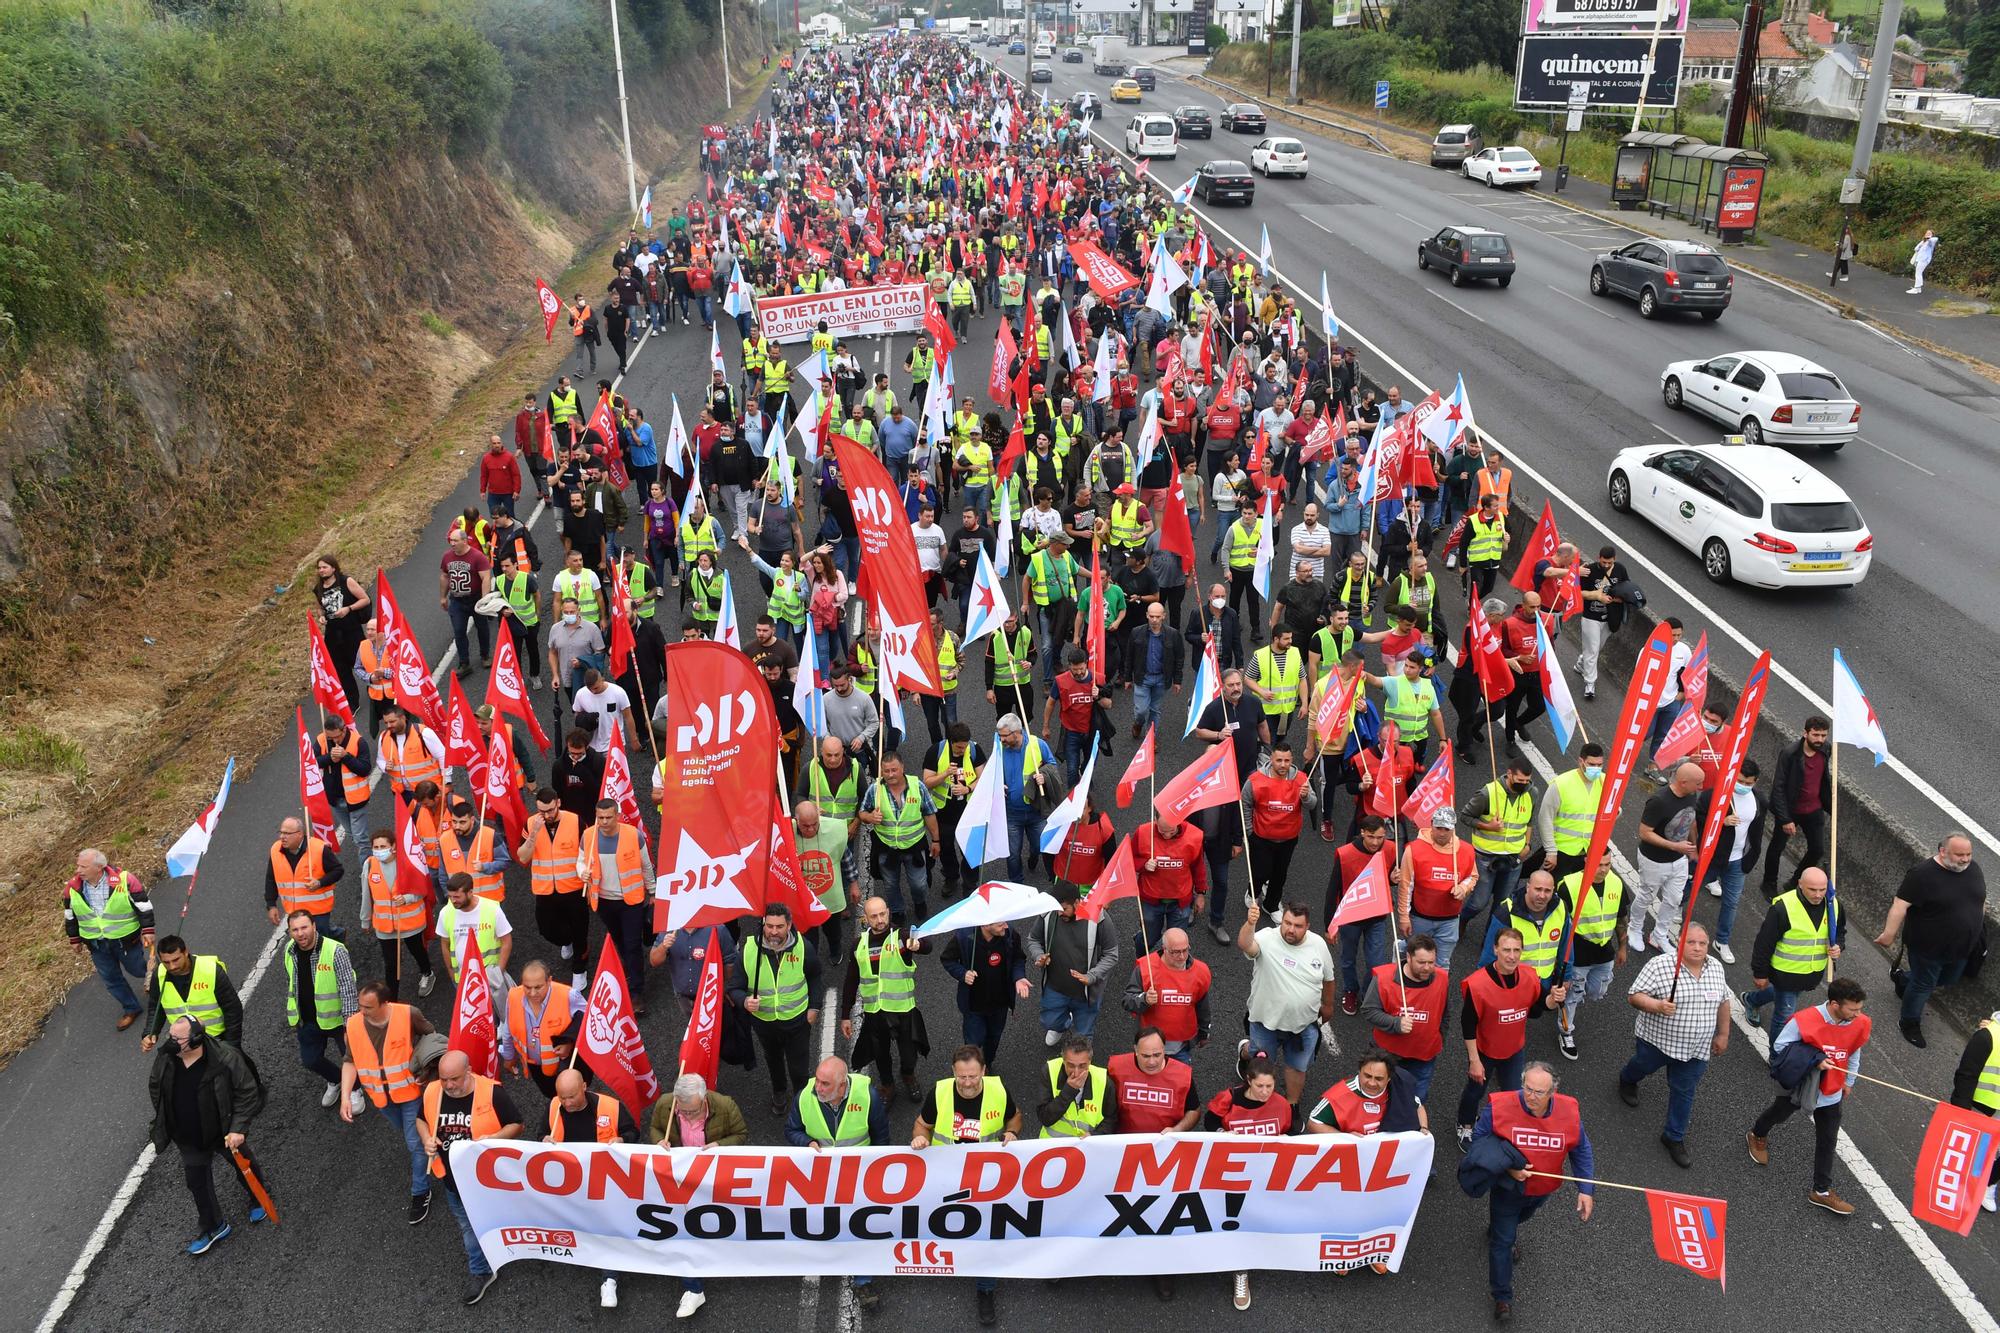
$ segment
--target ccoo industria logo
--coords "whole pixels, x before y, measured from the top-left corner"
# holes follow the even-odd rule
[[[892,1252],[894,1273],[898,1275],[954,1275],[955,1269],[953,1252],[934,1241],[905,1240],[894,1244]]]
[[[1319,1246],[1319,1271],[1344,1272],[1365,1267],[1369,1264],[1386,1261],[1395,1251],[1397,1238],[1394,1232],[1380,1232],[1361,1236],[1321,1234]]]

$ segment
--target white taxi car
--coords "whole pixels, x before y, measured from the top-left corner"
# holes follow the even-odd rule
[[[1625,449],[1614,456],[1607,474],[1608,501],[1613,509],[1645,518],[1700,558],[1711,580],[1771,588],[1859,585],[1867,575],[1873,552],[1872,532],[1844,490],[1810,465],[1782,449],[1739,442],[1740,436],[1721,443],[1701,445],[1648,445]]]
[[[1794,354],[1768,351],[1745,351],[1698,360],[1670,363],[1661,374],[1662,397],[1669,409],[1690,410],[1709,417],[1753,444],[1812,444],[1827,452],[1836,452],[1858,435],[1862,408],[1835,373]]]

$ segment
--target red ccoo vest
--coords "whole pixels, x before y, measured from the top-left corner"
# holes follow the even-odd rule
[[[1493,1093],[1487,1098],[1495,1134],[1511,1142],[1525,1157],[1530,1171],[1563,1173],[1568,1153],[1583,1136],[1578,1104],[1573,1097],[1555,1093],[1548,1116],[1539,1118],[1528,1113],[1521,1092]],[[1523,1193],[1530,1197],[1549,1195],[1565,1182],[1538,1175],[1520,1183]]]
[[[1383,1009],[1406,1014],[1416,1022],[1408,1034],[1373,1031],[1374,1041],[1380,1048],[1401,1059],[1421,1062],[1436,1059],[1442,1048],[1442,1025],[1448,1001],[1448,976],[1442,968],[1434,972],[1429,985],[1409,988],[1401,973],[1401,964],[1392,961],[1375,968],[1372,973]]]
[[[1793,1021],[1797,1024],[1801,1040],[1821,1050],[1834,1067],[1820,1074],[1820,1091],[1826,1095],[1842,1093],[1848,1081],[1846,1070],[1851,1060],[1869,1040],[1872,1024],[1867,1015],[1860,1015],[1848,1024],[1836,1024],[1828,1017],[1822,1006],[1815,1005],[1795,1012]]]
[[[1515,972],[1516,986],[1504,988],[1484,966],[1466,978],[1462,984],[1465,1002],[1474,1005],[1477,1018],[1477,1047],[1483,1058],[1508,1059],[1525,1046],[1526,1023],[1542,993],[1540,977],[1524,965]]]
[[[1119,1133],[1158,1133],[1179,1122],[1183,1116],[1192,1084],[1192,1071],[1188,1066],[1174,1059],[1168,1059],[1159,1075],[1149,1075],[1140,1070],[1133,1055],[1128,1052],[1111,1057],[1106,1067],[1117,1089]]]
[[[1298,838],[1303,824],[1302,801],[1308,776],[1302,771],[1295,770],[1290,780],[1259,772],[1250,778],[1253,811],[1252,830],[1255,836],[1273,841],[1286,841]]]

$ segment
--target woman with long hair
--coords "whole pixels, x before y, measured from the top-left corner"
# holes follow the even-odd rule
[[[363,689],[354,669],[360,645],[366,637],[372,597],[354,578],[344,572],[337,557],[321,556],[315,566],[314,596],[320,608],[323,635],[336,672],[348,699],[350,712],[359,709]]]

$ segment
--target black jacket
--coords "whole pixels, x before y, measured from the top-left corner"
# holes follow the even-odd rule
[[[1125,674],[1138,683],[1143,677],[1151,625],[1143,620],[1129,631]],[[1182,684],[1184,658],[1183,638],[1174,634],[1171,625],[1166,625],[1162,632],[1165,682],[1170,688]]]
[[[1768,804],[1771,824],[1774,830],[1792,820],[1792,812],[1804,783],[1803,740],[1793,743],[1781,756],[1774,770]],[[1822,811],[1830,809],[1832,801],[1831,765],[1830,761],[1823,767],[1820,788],[1820,807]]]
[[[976,948],[983,947],[1001,952],[1010,983],[1006,990],[1007,1009],[1011,1011],[1017,993],[1012,983],[1027,978],[1027,960],[1024,945],[1018,932],[1011,928],[996,940],[980,942],[976,927],[955,931],[944,947],[941,958],[944,969],[956,983],[953,988],[957,1004],[961,1012],[970,1013],[972,988],[964,982],[965,973],[973,964]]]
[[[192,1066],[184,1066],[178,1054],[169,1053],[164,1045],[157,1049],[148,1082],[154,1113],[150,1135],[155,1148],[162,1150],[177,1137],[188,1138],[187,1128],[168,1124],[179,1079],[192,1078],[200,1080],[200,1122],[194,1136],[199,1146],[212,1150],[221,1148],[226,1133],[246,1134],[251,1120],[262,1110],[266,1095],[253,1064],[226,1041],[211,1040],[203,1042],[203,1057]]]
[[[1217,631],[1217,651],[1219,667],[1224,670],[1244,667],[1239,616],[1234,607],[1225,607],[1221,613],[1211,612],[1205,596],[1191,612],[1183,633],[1183,639],[1190,647],[1190,653],[1197,657],[1201,654],[1211,622],[1219,620]]]

